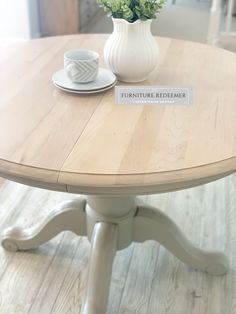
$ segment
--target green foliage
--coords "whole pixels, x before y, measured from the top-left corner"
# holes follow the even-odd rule
[[[111,16],[114,18],[119,18],[124,19],[131,23],[132,23],[139,19],[142,20],[152,19],[156,18],[156,14],[160,11],[164,4],[166,0],[97,0],[99,5],[104,8],[105,12],[107,12],[109,16]]]

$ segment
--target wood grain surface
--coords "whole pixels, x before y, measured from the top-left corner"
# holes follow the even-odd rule
[[[70,34],[77,34],[79,31],[79,0],[38,0],[39,13],[40,31],[42,36],[50,36]]]
[[[55,189],[65,189],[72,192],[97,193],[104,193],[104,189],[109,193],[134,193],[162,191],[177,189],[202,183],[216,179],[236,171],[236,55],[230,52],[201,44],[165,38],[157,38],[161,53],[158,66],[149,79],[139,85],[193,86],[193,102],[192,106],[153,105],[119,106],[114,104],[114,90],[94,95],[74,95],[63,92],[55,88],[51,81],[52,74],[63,67],[63,54],[66,50],[78,48],[92,49],[100,52],[100,65],[104,66],[102,50],[108,35],[74,35],[41,39],[20,44],[8,46],[0,50],[0,94],[0,175],[20,181],[24,180],[33,185],[51,184]]]

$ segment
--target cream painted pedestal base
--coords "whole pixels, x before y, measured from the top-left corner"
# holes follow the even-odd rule
[[[27,250],[38,246],[48,241],[59,233],[64,230],[69,230],[80,236],[87,236],[91,242],[90,264],[89,269],[87,286],[82,313],[85,314],[105,314],[107,305],[113,260],[117,251],[125,248],[133,242],[143,242],[147,240],[155,240],[159,242],[177,257],[189,266],[198,269],[205,271],[213,275],[220,275],[225,274],[228,268],[228,262],[226,257],[223,253],[214,251],[205,251],[197,248],[192,245],[173,221],[158,209],[152,207],[146,206],[138,201],[135,197],[109,196],[89,196],[85,199],[78,199],[65,202],[54,209],[52,213],[42,225],[34,228],[24,229],[17,227],[9,228],[4,231],[2,244],[5,249],[10,251]]]

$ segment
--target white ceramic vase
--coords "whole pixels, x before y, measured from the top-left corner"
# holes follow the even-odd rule
[[[151,32],[151,19],[144,21],[138,20],[133,23],[130,23],[123,19],[113,18],[114,29],[107,41],[104,48],[104,58],[107,65],[113,73],[117,76],[120,81],[129,82],[139,82],[144,81],[153,70],[156,67],[159,53],[159,49],[156,41]]]

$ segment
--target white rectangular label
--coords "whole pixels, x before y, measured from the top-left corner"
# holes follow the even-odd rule
[[[120,105],[124,104],[129,105],[136,105],[140,104],[141,105],[150,104],[157,105],[155,104],[166,105],[192,105],[192,87],[182,87],[160,86],[115,86],[115,102]]]

